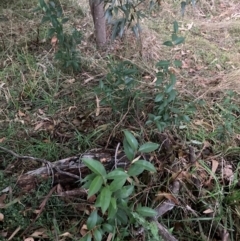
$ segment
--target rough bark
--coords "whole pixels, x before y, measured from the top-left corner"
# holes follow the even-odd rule
[[[93,18],[95,33],[97,46],[99,47],[103,47],[105,45],[106,41],[106,22],[104,14],[104,1],[102,0],[89,0],[89,2],[91,13]]]
[[[37,169],[28,172],[18,177],[17,185],[21,189],[23,193],[31,191],[35,189],[39,183],[50,178],[52,179],[52,184],[55,185],[59,183],[66,185],[75,183],[77,179],[78,181],[85,177],[89,172],[88,168],[84,164],[82,161],[82,158],[89,158],[97,160],[103,164],[106,170],[112,170],[113,167],[119,167],[126,168],[130,163],[123,153],[115,153],[115,155],[113,150],[107,150],[103,151],[97,149],[84,154],[66,158],[53,162],[49,162],[45,165]],[[18,157],[21,159],[21,156]],[[24,155],[24,159],[26,159]]]

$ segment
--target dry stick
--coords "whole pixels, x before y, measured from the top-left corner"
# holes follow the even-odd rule
[[[32,157],[33,156],[22,156],[12,151],[1,146],[0,145],[0,149],[10,154],[19,159],[27,159],[43,163],[47,165],[52,171],[52,163],[44,159]],[[60,173],[74,178],[77,179],[79,179],[79,176],[63,171],[62,172],[59,168],[55,167],[54,168],[55,170]]]
[[[46,206],[47,202],[52,195],[55,190],[56,190],[57,186],[54,186],[47,195],[42,202],[39,207],[40,209],[37,216],[35,218],[27,228],[22,232],[21,236],[23,236],[32,226],[40,216],[43,211],[45,206]]]
[[[165,241],[179,241],[171,234],[170,234],[168,230],[162,225],[157,221],[153,221],[157,226],[158,229],[160,234]]]
[[[160,235],[167,241],[179,241],[171,234],[170,234],[168,230],[156,220],[165,213],[169,211],[174,208],[175,204],[173,201],[169,200],[164,202],[159,207],[155,208],[155,210],[157,213],[157,215],[153,218],[152,222],[153,222],[157,225]],[[173,184],[172,193],[174,194],[178,194],[179,192],[180,186],[180,182],[178,181],[174,181]]]
[[[9,241],[13,239],[19,231],[21,228],[19,225],[18,227],[7,240]]]
[[[117,169],[117,165],[119,160],[117,158],[118,151],[120,144],[119,142],[118,144],[115,151],[115,169]]]
[[[121,123],[126,117],[128,113],[130,108],[128,104],[128,110],[127,111],[123,116],[116,126],[115,125],[110,135],[109,136],[108,141],[107,139],[107,143],[105,147],[106,149],[108,147],[110,140],[110,139],[112,136],[115,130]]]
[[[61,174],[66,175],[79,180],[80,178],[81,180],[80,176],[75,175],[71,173],[66,172],[61,170],[57,167],[54,167],[54,168],[57,172]]]
[[[161,204],[161,205],[156,208],[155,209],[156,213],[157,211],[157,215],[153,218],[156,219],[163,215],[167,212],[173,209],[175,205],[175,203],[173,201],[169,200],[165,201]],[[180,182],[178,181],[174,181],[173,184],[172,192],[174,195],[179,193],[180,186]]]
[[[50,162],[44,159],[32,157],[30,156],[22,156],[12,151],[1,146],[0,145],[0,149],[12,155],[17,158],[22,159],[28,159],[39,162],[43,163],[47,165],[51,165]]]

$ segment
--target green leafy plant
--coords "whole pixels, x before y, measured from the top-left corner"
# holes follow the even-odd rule
[[[183,113],[190,107],[189,103],[178,102],[177,93],[175,89],[176,80],[176,76],[173,70],[182,66],[181,60],[160,60],[156,65],[158,69],[156,85],[157,94],[154,100],[155,103],[154,112],[149,114],[149,118],[146,124],[150,124],[154,123],[160,131],[162,131],[169,126],[174,125],[178,125],[182,122],[186,122],[189,121],[189,117]],[[184,42],[184,37],[179,36],[177,35],[178,31],[178,23],[175,21],[173,25],[173,32],[171,40],[162,43],[167,46],[173,47]]]
[[[105,78],[100,81],[99,86],[95,91],[97,95],[102,95],[101,104],[103,105],[111,107],[114,113],[118,113],[127,111],[130,107],[131,110],[136,110],[140,108],[141,103],[139,99],[142,95],[141,91],[137,90],[136,87],[138,86],[139,70],[135,65],[128,61],[123,61],[117,64],[112,62],[108,65],[109,71]]]
[[[114,39],[118,36],[122,37],[126,28],[131,28],[134,33],[137,37],[139,37],[141,30],[140,23],[140,19],[144,18],[145,16],[142,11],[143,10],[138,7],[145,1],[122,1],[118,2],[113,0],[111,0],[107,2],[109,3],[109,4],[106,10],[105,15],[106,18],[109,24],[111,24],[113,27],[112,35],[112,39]],[[115,17],[118,16],[121,15],[120,19]],[[152,7],[153,3],[152,4],[151,2],[149,7]]]
[[[166,128],[173,125],[179,125],[183,122],[189,121],[189,116],[185,114],[194,111],[194,105],[190,102],[178,102],[177,92],[175,88],[176,80],[176,76],[174,72],[175,68],[178,68],[182,66],[181,60],[161,60],[156,65],[159,70],[157,74],[157,79],[155,89],[156,96],[149,92],[143,91],[139,86],[141,77],[139,69],[135,65],[128,61],[123,61],[116,64],[112,62],[108,65],[109,71],[105,78],[99,81],[99,85],[95,90],[96,95],[100,97],[101,101],[100,104],[104,106],[110,106],[112,109],[114,114],[124,113],[128,112],[130,117],[132,113],[136,114],[142,112],[147,104],[149,104],[149,101],[154,103],[154,108],[153,113],[149,113],[149,120],[145,123],[156,125],[159,130],[162,131]],[[184,37],[178,35],[178,23],[175,21],[173,25],[173,32],[170,40],[163,43],[164,45],[173,47],[184,42]]]
[[[44,13],[41,23],[50,22],[52,27],[48,29],[48,37],[51,38],[55,36],[58,43],[58,47],[57,51],[55,55],[56,60],[60,63],[62,67],[67,69],[71,68],[74,72],[80,69],[81,61],[79,52],[76,47],[81,43],[81,39],[82,37],[81,33],[74,28],[73,29],[70,34],[64,31],[63,26],[68,20],[68,18],[64,17],[61,5],[58,1],[54,2],[54,1],[45,2],[45,0],[39,0],[39,6],[37,10],[42,10]]]
[[[181,1],[181,10],[182,18],[184,16],[187,4],[188,5],[192,5],[193,9],[194,7],[195,9],[197,0],[183,0],[185,1]]]
[[[80,240],[92,240],[101,241],[104,234],[109,233],[116,235],[117,231],[122,229],[126,231],[122,233],[121,239],[129,235],[129,231],[127,231],[127,226],[129,229],[129,224],[136,224],[139,220],[143,220],[139,223],[142,225],[146,217],[152,217],[156,215],[156,211],[151,208],[132,203],[130,197],[134,194],[135,186],[134,177],[139,175],[145,170],[151,172],[156,172],[155,167],[149,162],[145,160],[134,160],[135,155],[138,153],[148,153],[154,151],[159,148],[159,145],[151,142],[148,142],[140,146],[137,140],[132,133],[127,130],[124,130],[124,150],[126,155],[131,162],[131,164],[127,172],[121,168],[117,168],[107,174],[105,167],[98,161],[92,159],[84,158],[83,159],[84,164],[90,169],[92,173],[86,176],[82,181],[84,188],[88,189],[88,198],[94,195],[98,195],[95,204],[95,210],[91,213],[86,222],[88,230],[87,234]],[[148,229],[154,231],[153,227]]]

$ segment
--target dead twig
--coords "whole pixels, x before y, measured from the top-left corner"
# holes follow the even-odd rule
[[[109,136],[108,141],[107,139],[107,143],[105,147],[106,150],[108,146],[111,138],[113,135],[113,134],[118,126],[121,124],[126,117],[130,110],[130,107],[128,102],[128,107],[127,112],[126,112],[118,123],[119,124],[115,125],[110,135]]]
[[[157,221],[155,221],[157,220],[153,221],[157,226],[160,234],[165,241],[179,241],[171,234],[170,234],[168,230],[162,225]]]
[[[35,161],[43,163],[47,165],[51,165],[52,164],[48,161],[44,159],[32,157],[33,156],[22,156],[16,153],[11,150],[8,149],[1,146],[0,145],[0,149],[4,151],[5,152],[6,152],[19,159],[26,159]]]
[[[172,201],[170,200],[166,200],[168,201],[165,201],[160,205],[156,208],[155,207],[155,212],[156,210],[157,214],[154,218],[156,219],[160,217],[166,213],[167,212],[173,209],[175,205],[176,204]],[[174,181],[173,183],[172,194],[175,195],[179,193],[180,185],[179,181]]]
[[[115,153],[115,169],[117,169],[118,160],[117,157],[118,151],[120,144],[121,143],[118,143]]]
[[[23,232],[21,235],[22,236],[28,231],[40,216],[43,211],[45,206],[46,206],[47,202],[52,195],[55,190],[56,190],[57,186],[54,186],[47,195],[42,202],[39,207],[40,209],[37,216],[35,218],[31,223]]]
[[[171,234],[170,234],[168,230],[162,225],[157,221],[158,218],[167,212],[173,209],[175,205],[174,201],[168,200],[164,202],[161,205],[156,208],[155,209],[156,213],[157,211],[157,215],[153,218],[152,222],[153,222],[157,225],[159,233],[162,237],[163,238],[167,241],[179,241]],[[176,195],[177,194],[179,193],[180,186],[180,182],[178,181],[174,181],[173,184],[172,190],[172,194]]]
[[[54,168],[58,173],[66,175],[72,177],[76,179],[79,179],[79,176],[60,170],[57,166],[53,166],[52,163],[44,159],[34,157],[30,156],[23,156],[16,153],[11,150],[8,149],[1,146],[0,145],[0,149],[10,154],[16,158],[20,159],[31,160],[35,161],[40,162],[47,165],[47,168],[50,168],[51,173],[53,173],[52,169]],[[64,161],[68,159],[69,158],[61,160],[59,161]]]

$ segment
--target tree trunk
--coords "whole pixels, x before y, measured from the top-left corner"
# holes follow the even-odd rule
[[[106,41],[106,22],[104,14],[104,1],[102,0],[89,0],[89,3],[94,24],[95,33],[97,46],[99,47],[103,47],[105,45]]]

